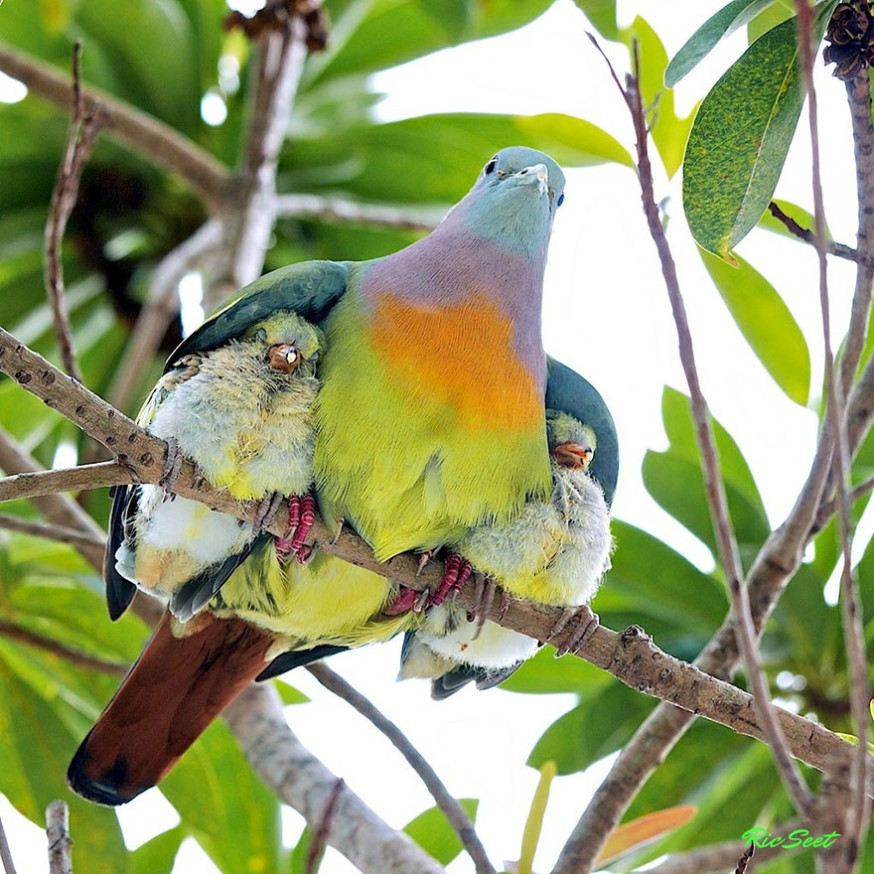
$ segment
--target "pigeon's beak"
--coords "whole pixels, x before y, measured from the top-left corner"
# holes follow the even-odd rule
[[[541,193],[546,192],[548,188],[548,169],[545,164],[541,163],[524,168],[516,174],[524,182],[530,180],[530,184],[537,184]]]

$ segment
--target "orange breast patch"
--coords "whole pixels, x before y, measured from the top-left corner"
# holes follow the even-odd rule
[[[415,306],[395,295],[385,293],[378,296],[372,336],[374,347],[389,369],[409,390],[455,410],[461,426],[468,430],[512,431],[525,432],[537,427],[543,415],[543,401],[535,378],[516,357],[513,348],[512,323],[486,295],[474,292],[463,305],[434,308]]]

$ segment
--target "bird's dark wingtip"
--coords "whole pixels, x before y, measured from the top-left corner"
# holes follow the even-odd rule
[[[87,749],[90,733],[77,750],[67,770],[67,784],[72,791],[88,801],[102,805],[114,807],[126,803],[150,787],[144,787],[132,792],[126,785],[128,768],[122,759],[117,759],[109,769],[103,771],[99,776],[88,772],[94,769]]]
[[[111,620],[116,621],[124,614],[131,603],[136,592],[136,586],[128,581],[119,577],[119,579],[112,579],[107,583],[106,592],[106,597],[107,609]]]

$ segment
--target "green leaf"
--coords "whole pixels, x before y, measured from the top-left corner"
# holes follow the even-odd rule
[[[642,17],[638,16],[630,27],[622,30],[621,35],[633,56],[633,45],[637,43],[640,60],[639,85],[644,107],[651,108],[649,112],[649,126],[652,138],[669,177],[673,176],[682,164],[684,150],[693,121],[693,114],[681,119],[676,113],[673,91],[665,86],[664,74],[668,64],[667,53],[658,35]]]
[[[574,708],[554,722],[538,740],[527,761],[528,765],[538,770],[550,761],[555,762],[559,774],[568,774],[582,770],[625,744],[655,704],[653,700],[616,681],[595,698]]]
[[[460,838],[443,813],[437,806],[423,812],[408,823],[402,830],[442,865],[447,865],[457,857],[463,848]],[[475,823],[479,800],[467,798],[458,801],[471,819]]]
[[[130,854],[130,868],[131,874],[171,874],[176,856],[182,841],[186,835],[181,825],[155,836]]]
[[[279,189],[300,192],[339,191],[359,198],[382,202],[453,204],[468,191],[481,168],[494,153],[497,144],[514,143],[544,150],[564,166],[589,166],[612,160],[630,167],[632,161],[626,150],[611,136],[587,122],[557,113],[532,116],[505,116],[456,113],[424,116],[387,124],[364,126],[346,131],[342,137],[334,135],[295,142],[293,169],[280,177]]]
[[[225,724],[220,721],[212,724],[161,783],[160,789],[179,813],[185,829],[189,831],[221,870],[235,872],[267,872],[280,870],[285,854],[281,840],[280,803],[276,797],[253,772]]]
[[[705,251],[700,250],[706,268],[738,327],[766,370],[790,399],[803,406],[807,403],[810,394],[811,364],[808,346],[800,327],[781,296],[766,278],[741,257],[735,255],[736,267]]]
[[[82,869],[97,874],[123,874],[128,870],[125,846],[114,811],[98,807],[74,796],[64,783],[64,774],[78,742],[58,715],[55,708],[18,677],[4,657],[6,650],[0,648],[0,762],[0,790],[19,811],[40,826],[44,826],[44,812],[50,801],[60,798],[69,803],[71,832],[75,836],[77,865]]]
[[[613,679],[610,674],[582,659],[572,658],[555,659],[555,651],[550,647],[544,647],[501,684],[501,688],[506,691],[531,694],[549,694],[570,692],[585,696],[590,695],[612,683]]]
[[[613,529],[617,544],[612,567],[593,603],[593,608],[610,627],[624,627],[631,624],[640,624],[651,634],[658,645],[680,658],[693,659],[711,634],[719,627],[726,613],[727,601],[724,586],[718,579],[699,570],[684,557],[651,535],[626,523],[614,519]]]
[[[716,544],[710,517],[700,459],[688,397],[666,386],[663,396],[662,414],[671,447],[664,452],[647,451],[642,468],[644,484],[657,503],[704,543],[716,556]],[[771,531],[759,492],[742,452],[728,432],[714,419],[712,425],[720,460],[729,508],[735,528],[743,564],[747,567]]]
[[[683,78],[725,37],[729,35],[771,4],[775,0],[733,0],[707,20],[685,43],[670,62],[665,72],[664,80],[667,87],[673,87]]]
[[[799,74],[797,37],[794,21],[786,21],[757,40],[719,80],[701,104],[690,134],[684,162],[683,199],[685,212],[691,232],[701,247],[733,263],[732,248],[755,226],[773,195],[801,112],[803,97]],[[819,40],[837,0],[820,5],[814,28],[814,37]]]
[[[310,702],[309,697],[299,690],[283,680],[277,680],[275,686],[283,705],[293,705]]]
[[[795,0],[776,0],[750,21],[747,27],[747,43],[751,44],[770,30],[793,17],[796,13]]]
[[[616,41],[620,40],[620,33],[616,20],[616,0],[575,0],[577,6],[581,9],[597,32],[606,39]]]

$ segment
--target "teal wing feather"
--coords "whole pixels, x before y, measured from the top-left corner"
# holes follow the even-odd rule
[[[262,320],[277,310],[291,310],[311,323],[319,324],[327,315],[346,289],[347,264],[328,261],[310,261],[289,265],[267,274],[243,288],[237,296],[215,313],[181,343],[168,359],[166,370],[170,370],[179,359],[189,354],[214,349],[241,335],[254,323]]]
[[[583,377],[565,365],[552,358],[548,358],[548,376],[546,396],[546,408],[564,411],[593,429],[597,438],[597,449],[589,471],[591,475],[600,485],[609,506],[612,502],[618,480],[619,460],[618,440],[614,421],[606,404],[596,389]]]

